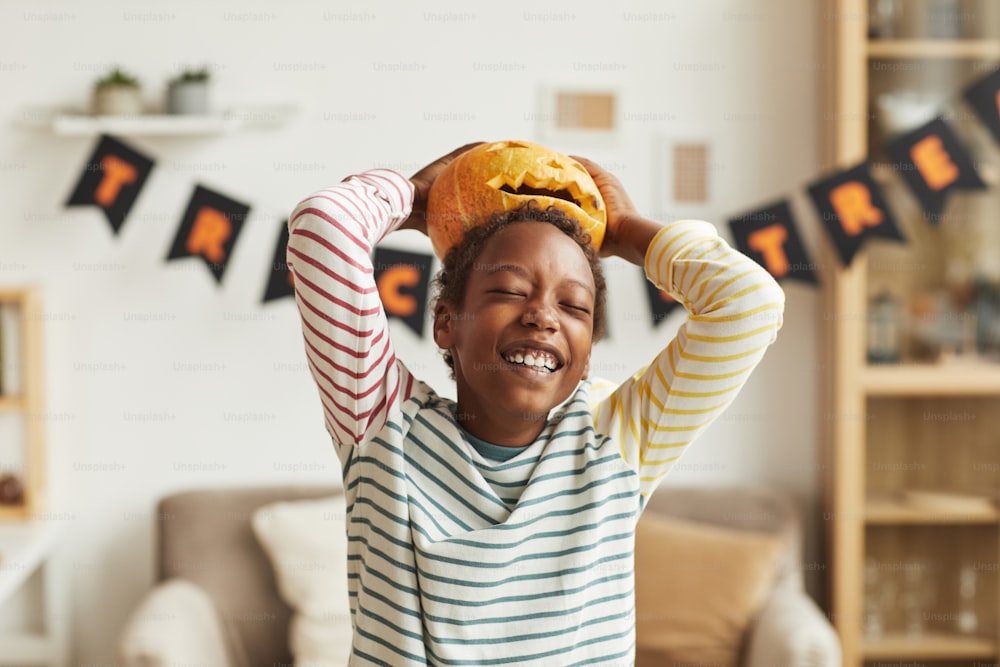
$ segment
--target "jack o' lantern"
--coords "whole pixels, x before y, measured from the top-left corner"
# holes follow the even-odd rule
[[[428,194],[427,211],[427,232],[438,258],[442,258],[452,246],[459,242],[467,229],[484,224],[494,212],[512,210],[533,199],[543,209],[551,206],[561,210],[580,223],[583,230],[589,234],[594,248],[599,249],[603,241],[606,227],[606,208],[598,187],[583,165],[569,157],[537,144],[523,141],[502,141],[479,145],[460,155],[444,168],[437,177]]]

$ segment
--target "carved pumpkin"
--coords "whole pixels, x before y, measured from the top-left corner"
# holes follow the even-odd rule
[[[438,257],[442,258],[452,246],[459,242],[468,228],[484,224],[494,212],[512,210],[533,199],[542,208],[554,206],[579,222],[585,232],[589,233],[594,247],[599,249],[603,241],[606,225],[606,208],[598,187],[583,165],[569,157],[537,144],[521,141],[502,141],[483,144],[467,151],[452,161],[437,177],[428,194],[427,212],[428,234]]]

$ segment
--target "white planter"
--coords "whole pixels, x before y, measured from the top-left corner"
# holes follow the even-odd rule
[[[180,82],[169,84],[167,94],[167,113],[174,114],[203,115],[209,112],[209,103],[208,84],[204,82]]]
[[[93,115],[139,115],[143,113],[142,99],[139,88],[123,86],[112,86],[95,89],[93,97]]]

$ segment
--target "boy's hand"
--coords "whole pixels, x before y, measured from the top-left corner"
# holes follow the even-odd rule
[[[415,188],[414,199],[411,214],[398,229],[414,229],[426,235],[427,231],[426,222],[426,210],[428,194],[430,189],[437,177],[445,167],[457,157],[468,150],[485,142],[480,141],[467,144],[456,149],[432,162],[418,171],[409,179]]]
[[[662,226],[641,216],[618,178],[593,161],[579,156],[569,156],[582,164],[590,174],[602,195],[607,211],[607,228],[600,252],[601,257],[618,256],[640,266],[644,264],[646,249]]]

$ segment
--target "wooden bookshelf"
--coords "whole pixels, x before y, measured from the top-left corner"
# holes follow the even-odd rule
[[[940,239],[947,220],[935,226],[915,217],[913,200],[897,173],[877,164],[874,172],[903,228],[906,244],[870,243],[844,268],[830,247],[823,248],[825,265],[832,267],[822,280],[826,367],[830,369],[823,395],[828,411],[823,430],[826,471],[824,497],[829,565],[829,611],[841,641],[845,667],[863,667],[867,661],[940,661],[944,664],[997,663],[1000,652],[1000,511],[995,504],[1000,492],[1000,365],[971,353],[930,362],[904,350],[900,364],[868,365],[866,316],[872,295],[887,286],[905,299],[943,287],[945,245]],[[832,121],[823,125],[824,164],[830,171],[867,161],[884,163],[877,96],[898,91],[941,100],[960,98],[966,84],[985,75],[1000,59],[1000,25],[996,39],[869,39],[867,0],[827,0],[823,24],[829,75],[825,83],[823,106]],[[936,599],[926,632],[911,635],[902,630],[898,607],[887,610],[883,636],[865,637],[870,598],[865,567],[885,567],[878,575],[895,582],[902,575],[891,567],[918,566],[936,589]],[[979,568],[974,604],[979,626],[971,636],[958,633],[953,616],[960,603],[956,573],[970,562]],[[936,493],[945,499],[968,493],[969,503],[914,503],[914,495],[924,499]],[[989,189],[1000,211],[996,172],[986,172]],[[927,7],[925,0],[906,0],[906,11]],[[975,123],[970,114],[946,122]]]
[[[5,452],[12,455],[9,460],[0,459],[0,474],[13,473],[19,477],[23,490],[22,502],[14,504],[0,504],[0,521],[27,519],[40,513],[44,507],[46,471],[43,425],[43,395],[41,357],[42,334],[41,325],[40,298],[36,286],[20,287],[0,287],[0,341],[0,364],[2,368],[2,384],[0,388],[0,419],[20,420],[21,442],[4,442]]]

